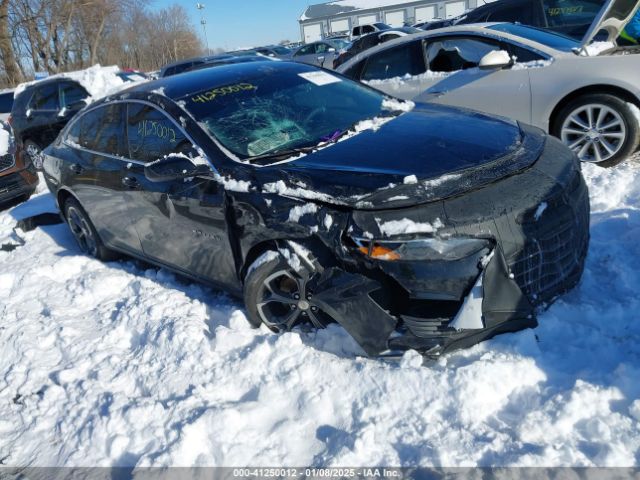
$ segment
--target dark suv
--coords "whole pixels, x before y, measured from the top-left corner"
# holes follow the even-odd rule
[[[498,0],[498,1],[481,6],[465,14],[457,19],[447,20],[448,23],[436,22],[427,24],[421,28],[428,30],[445,27],[451,25],[459,25],[476,23],[493,22],[519,23],[552,31],[581,40],[604,4],[604,0]]]
[[[78,82],[65,78],[55,78],[34,83],[29,85],[16,96],[11,115],[11,125],[13,129],[18,149],[25,151],[30,160],[37,163],[41,151],[53,142],[64,127],[73,116],[86,105],[85,101],[90,95]]]

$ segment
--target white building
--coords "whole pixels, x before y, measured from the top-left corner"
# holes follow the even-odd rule
[[[307,43],[319,40],[326,36],[339,33],[348,32],[355,26],[381,22],[386,23],[394,27],[437,19],[452,18],[462,14],[467,10],[477,6],[477,2],[485,3],[481,0],[338,0],[320,4],[310,5],[299,19],[301,31],[302,40]]]

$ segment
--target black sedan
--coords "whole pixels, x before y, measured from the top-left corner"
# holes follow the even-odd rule
[[[137,86],[91,105],[75,117],[45,154],[45,179],[82,250],[100,259],[111,259],[116,252],[135,257],[244,297],[250,323],[282,333],[302,324],[321,329],[334,321],[343,326],[369,355],[393,354],[412,348],[432,357],[502,333],[536,326],[535,311],[577,284],[581,276],[588,243],[589,201],[577,158],[558,141],[533,128],[478,113],[443,106],[407,104],[329,72],[301,64],[278,62],[233,65],[198,71]]]

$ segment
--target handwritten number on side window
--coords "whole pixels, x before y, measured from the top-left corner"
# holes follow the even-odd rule
[[[144,120],[138,123],[138,134],[144,138],[152,136],[163,140],[167,140],[172,143],[176,143],[176,133],[174,129],[166,126],[159,122],[148,120]]]

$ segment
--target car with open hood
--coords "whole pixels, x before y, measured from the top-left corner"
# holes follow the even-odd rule
[[[82,251],[101,259],[112,259],[114,252],[127,254],[244,298],[248,320],[256,327],[263,325],[276,332],[286,332],[300,325],[322,328],[333,322],[342,325],[369,355],[385,355],[415,349],[433,357],[498,334],[536,326],[536,311],[576,285],[581,276],[589,239],[589,198],[577,158],[569,149],[537,128],[459,108],[399,101],[361,84],[308,65],[289,62],[264,62],[231,65],[197,71],[137,86],[103,99],[80,112],[45,153],[44,176]]]
[[[508,117],[536,126],[556,136],[577,153],[582,161],[593,162],[605,167],[614,166],[628,157],[637,149],[640,139],[640,81],[637,74],[640,61],[640,47],[617,47],[616,42],[625,26],[639,8],[636,0],[607,0],[582,40],[578,41],[555,33],[518,24],[498,23],[449,27],[395,40],[364,52],[339,67],[338,71],[353,79],[365,82],[386,93],[407,99],[459,106]],[[604,32],[604,41],[595,41]]]

